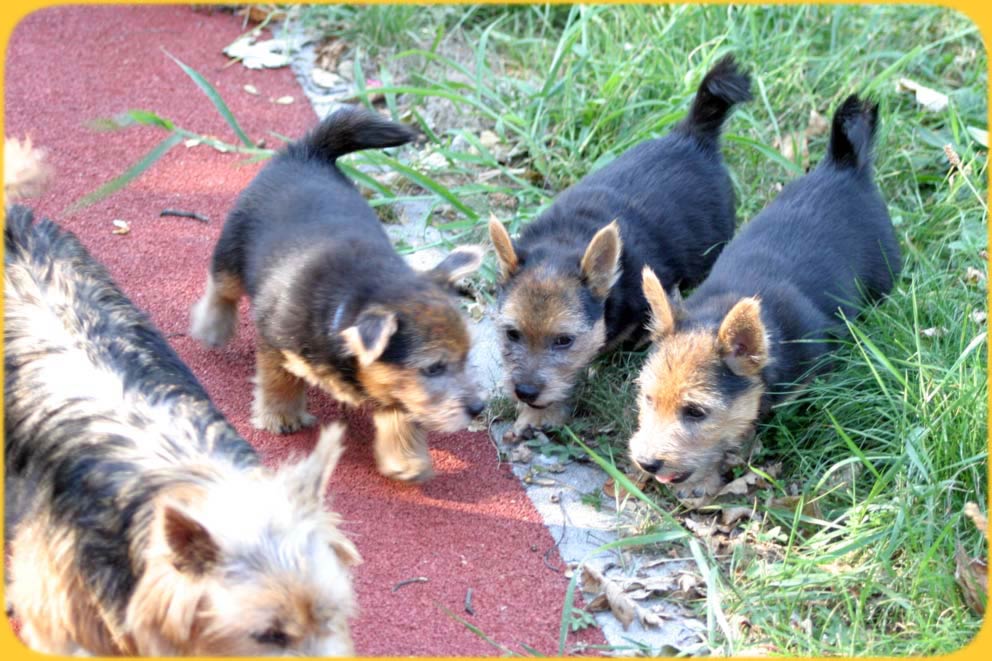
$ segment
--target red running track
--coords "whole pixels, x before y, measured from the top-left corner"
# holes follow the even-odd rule
[[[221,50],[242,32],[241,20],[229,14],[207,14],[184,6],[51,7],[27,16],[13,31],[6,57],[5,134],[14,138],[28,135],[47,150],[56,171],[55,186],[34,206],[77,233],[137,304],[148,311],[233,424],[271,461],[313,446],[315,430],[281,438],[253,429],[249,424],[254,341],[247,306],[243,305],[238,338],[223,351],[208,351],[186,336],[189,308],[201,292],[208,259],[228,207],[260,166],[206,147],[178,147],[128,187],[103,202],[71,215],[65,207],[133,164],[166,136],[147,126],[110,133],[95,132],[87,123],[136,108],[154,111],[185,128],[234,142],[235,138],[204,95],[166,54],[166,50],[201,73],[216,87],[251,138],[276,144],[269,131],[298,137],[316,118],[288,69],[254,71],[228,64]],[[349,423],[348,448],[332,485],[333,503],[365,559],[355,577],[361,612],[352,629],[358,655],[488,656],[500,653],[444,612],[444,607],[476,626],[496,642],[521,652],[523,643],[545,653],[555,653],[566,579],[546,566],[541,558],[554,542],[522,488],[482,432],[432,436],[431,443],[438,476],[421,487],[393,483],[376,474],[371,449],[371,424],[366,412],[343,410],[321,393],[311,392],[311,409],[323,423],[341,417]],[[166,207],[206,214],[211,223],[158,215]],[[126,235],[113,235],[113,219],[127,220],[132,230]],[[587,631],[569,641],[603,642],[599,631]],[[392,591],[395,584],[415,576],[429,579]],[[474,616],[464,611],[466,592],[472,588]],[[288,94],[296,99],[290,106],[272,102]],[[242,89],[250,82],[261,94],[253,97]]]

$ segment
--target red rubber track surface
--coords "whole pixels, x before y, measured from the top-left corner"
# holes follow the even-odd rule
[[[189,308],[201,293],[209,257],[229,206],[261,166],[207,147],[177,147],[128,187],[100,203],[74,214],[65,207],[138,161],[166,136],[161,130],[142,126],[112,133],[94,131],[88,122],[137,108],[151,110],[185,128],[236,143],[235,137],[204,95],[167,55],[166,50],[201,73],[220,93],[251,138],[279,144],[269,131],[299,137],[316,118],[288,69],[253,71],[227,61],[221,49],[242,33],[241,19],[226,13],[210,14],[187,7],[149,6],[48,8],[27,16],[13,31],[6,56],[5,134],[12,137],[29,136],[46,149],[56,172],[53,188],[35,204],[37,210],[75,231],[138,306],[148,311],[201,381],[224,414],[271,462],[313,447],[315,429],[280,438],[250,427],[254,341],[247,304],[242,305],[238,337],[222,351],[208,351],[186,336]],[[355,575],[361,614],[352,627],[358,655],[490,656],[500,652],[443,612],[444,607],[476,626],[495,641],[520,651],[523,643],[545,653],[555,653],[566,579],[546,566],[542,557],[554,542],[522,488],[482,432],[431,436],[431,446],[438,476],[424,486],[407,486],[386,480],[375,471],[371,448],[371,425],[366,411],[346,411],[321,392],[310,392],[311,409],[323,424],[341,417],[349,423],[348,447],[332,486],[333,505],[365,559]],[[194,211],[210,218],[210,223],[158,215],[166,207]],[[132,230],[124,236],[112,234],[114,219],[127,220]],[[579,637],[590,644],[603,642],[599,631],[586,631]],[[429,579],[394,590],[395,584],[415,576]],[[471,588],[474,616],[464,612],[466,592]],[[288,106],[272,102],[289,94],[296,100]],[[259,96],[244,92],[245,84],[256,86]],[[561,568],[556,549],[547,558]]]

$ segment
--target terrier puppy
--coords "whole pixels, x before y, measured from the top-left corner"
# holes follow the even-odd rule
[[[375,212],[334,163],[337,158],[355,150],[401,145],[416,137],[411,129],[357,109],[342,109],[322,122],[306,137],[281,151],[241,194],[226,223],[214,253],[205,293],[192,310],[192,335],[210,346],[221,346],[232,337],[237,321],[237,303],[244,293],[251,298],[257,335],[257,365],[253,425],[274,433],[289,433],[315,423],[306,406],[306,384],[317,386],[344,403],[355,404],[368,400],[374,402],[375,452],[380,473],[399,480],[420,481],[433,475],[426,430],[452,432],[464,428],[485,406],[467,369],[469,334],[454,297],[453,283],[480,267],[483,252],[477,247],[459,247],[431,271],[416,272],[395,252]]]
[[[847,331],[837,312],[849,319],[855,317],[865,304],[889,293],[900,270],[900,252],[887,209],[872,177],[871,150],[877,126],[877,106],[851,95],[834,114],[827,157],[815,170],[786,186],[779,196],[750,222],[724,250],[707,278],[682,305],[670,301],[658,277],[647,267],[643,274],[644,295],[651,307],[651,335],[656,346],[640,374],[639,429],[629,442],[632,460],[662,483],[678,484],[676,495],[697,504],[714,495],[722,484],[723,461],[727,453],[738,452],[753,438],[755,426],[775,405],[795,396],[801,385],[823,366],[832,341]]]
[[[20,484],[18,503],[24,507],[12,539],[9,595],[21,624],[20,636],[33,650],[60,655],[186,656],[353,655],[348,621],[355,607],[349,567],[360,560],[356,550],[337,528],[337,517],[322,506],[328,481],[341,451],[339,427],[325,430],[311,457],[277,471],[265,469],[254,451],[219,414],[198,382],[143,313],[137,310],[72,234],[47,220],[35,224],[28,208],[8,208],[5,231],[5,477]]]
[[[704,76],[687,117],[666,136],[636,145],[607,166],[587,176],[559,196],[553,205],[525,228],[515,243],[498,220],[490,220],[489,231],[502,271],[502,292],[499,315],[507,390],[518,400],[518,418],[505,437],[508,442],[532,436],[535,430],[564,424],[570,412],[570,395],[583,369],[599,354],[624,342],[642,339],[648,308],[640,289],[639,273],[646,264],[661,273],[672,290],[700,282],[735,229],[735,195],[718,146],[721,128],[733,106],[750,98],[750,79],[728,55]]]

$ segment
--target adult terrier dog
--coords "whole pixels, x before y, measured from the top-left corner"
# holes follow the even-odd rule
[[[322,506],[329,477],[341,452],[339,428],[325,430],[312,456],[276,472],[262,467],[256,454],[215,409],[202,387],[143,313],[137,310],[73,235],[47,220],[34,224],[31,211],[19,206],[7,209],[5,236],[5,463],[7,488],[18,490],[16,501],[24,508],[12,540],[9,593],[26,643],[37,651],[65,655],[352,655],[348,621],[355,607],[348,566],[360,561],[355,547],[336,529],[337,517]]]
[[[656,346],[640,374],[639,429],[629,442],[633,461],[661,482],[676,484],[679,498],[707,499],[722,485],[722,463],[727,452],[739,452],[753,435],[756,423],[776,405],[795,395],[798,387],[823,366],[833,340],[847,331],[837,312],[849,319],[857,315],[866,302],[888,294],[900,269],[900,254],[892,223],[872,175],[871,148],[877,125],[877,106],[851,95],[834,114],[827,157],[813,172],[787,185],[776,199],[747,224],[724,250],[707,278],[683,304],[672,304],[656,274],[644,269],[643,289],[652,311],[651,334]]]
[[[640,288],[640,270],[647,264],[663,275],[671,290],[700,282],[735,229],[735,204],[732,186],[718,147],[721,128],[733,106],[750,98],[750,81],[729,56],[718,62],[702,81],[687,117],[666,136],[637,145],[561,194],[550,208],[528,226],[514,243],[499,220],[490,221],[489,232],[502,270],[503,286],[499,323],[502,328],[506,384],[518,402],[518,417],[505,440],[531,436],[534,430],[564,424],[571,409],[569,398],[581,372],[600,352],[642,337],[648,309]]]
[[[375,452],[380,473],[399,480],[425,480],[433,474],[426,429],[453,432],[465,427],[484,408],[475,383],[466,370],[470,336],[453,294],[453,283],[480,266],[483,252],[478,247],[459,247],[430,272],[416,272],[395,252],[375,212],[334,163],[337,158],[355,150],[401,145],[416,137],[411,129],[357,109],[342,109],[322,122],[306,137],[281,151],[241,194],[226,223],[214,253],[205,293],[192,310],[192,334],[209,346],[221,346],[231,338],[236,326],[238,301],[245,292],[251,298],[257,335],[257,367],[253,425],[275,433],[289,433],[315,422],[306,409],[306,384],[316,385],[344,403],[356,404],[369,399],[375,404]]]

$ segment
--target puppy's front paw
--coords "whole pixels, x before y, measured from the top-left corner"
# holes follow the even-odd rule
[[[305,428],[313,426],[316,422],[316,417],[304,410],[293,412],[257,411],[253,415],[251,421],[254,427],[277,434],[290,434]]]
[[[537,432],[546,431],[564,424],[568,421],[569,405],[564,403],[554,403],[542,409],[538,409],[522,404],[518,405],[518,416],[511,429],[504,433],[503,441],[510,444],[534,438]]]
[[[689,509],[698,509],[711,503],[719,492],[724,483],[723,478],[717,473],[711,473],[701,480],[675,485],[675,495],[679,500],[681,504]]]
[[[191,311],[191,320],[190,335],[203,344],[212,348],[220,348],[229,342],[235,334],[238,321],[236,305],[225,302],[218,302],[209,298],[205,295],[193,307]]]
[[[421,483],[431,479],[434,475],[433,465],[430,458],[389,456],[380,459],[377,465],[379,472],[385,477],[399,481],[415,483]]]

